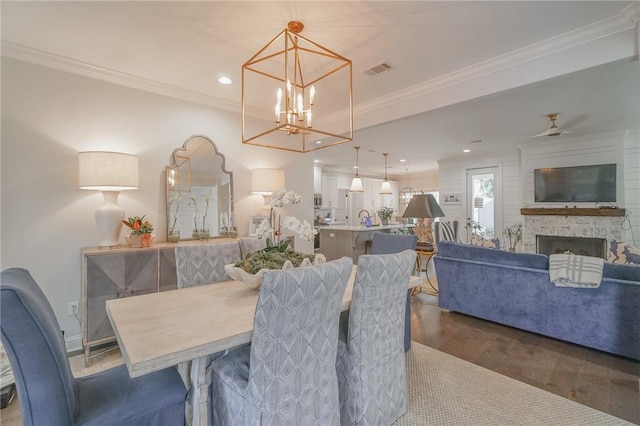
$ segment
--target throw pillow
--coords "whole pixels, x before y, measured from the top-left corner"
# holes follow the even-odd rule
[[[457,242],[457,236],[455,232],[453,224],[449,222],[440,222],[439,229],[440,236],[440,240],[450,241]]]
[[[632,246],[621,241],[611,240],[608,252],[608,262],[619,264],[627,264],[640,266],[640,248]]]
[[[470,244],[476,246],[484,247],[488,248],[499,249],[501,248],[499,238],[488,239],[476,234],[472,234]]]

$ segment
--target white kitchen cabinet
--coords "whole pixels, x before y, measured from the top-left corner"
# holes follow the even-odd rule
[[[382,205],[380,190],[383,181],[379,179],[363,178],[364,199],[364,208],[370,211],[371,215],[374,213],[370,210],[379,210]]]
[[[397,182],[389,181],[391,186],[392,194],[382,195],[382,206],[389,207],[393,208],[394,212],[394,216],[398,214],[399,208],[399,183]]]
[[[328,176],[322,175],[322,208],[336,208],[338,205],[338,193],[337,178],[334,176]]]
[[[314,167],[314,194],[321,194],[322,192],[322,174],[321,167],[315,166]]]

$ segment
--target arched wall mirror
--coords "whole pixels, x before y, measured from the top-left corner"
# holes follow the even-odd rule
[[[233,226],[233,186],[232,172],[225,170],[225,156],[219,152],[214,142],[204,135],[195,135],[186,139],[182,147],[175,150],[172,156],[172,164],[166,167],[167,209],[167,241],[203,239],[221,237]]]

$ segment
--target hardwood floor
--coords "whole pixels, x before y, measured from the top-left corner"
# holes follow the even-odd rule
[[[412,296],[412,340],[507,376],[640,425],[640,362],[635,361],[483,320],[457,313],[441,311],[437,304],[437,298],[426,294]]]

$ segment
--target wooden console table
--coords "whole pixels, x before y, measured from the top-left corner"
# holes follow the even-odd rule
[[[625,216],[626,212],[625,208],[521,208],[521,215],[545,215],[568,216],[598,216],[621,217]]]

